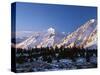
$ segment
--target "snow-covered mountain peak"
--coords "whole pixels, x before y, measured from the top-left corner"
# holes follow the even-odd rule
[[[78,47],[91,48],[89,47],[93,48],[97,48],[97,21],[95,19],[91,19],[89,20],[85,23],[79,27],[73,32],[71,33],[63,32],[59,32],[55,31],[55,29],[51,27],[49,28],[44,32],[34,32],[27,37],[23,39],[19,39],[16,41],[20,40],[19,41],[16,45],[17,48],[27,48],[29,47],[34,48],[36,45],[39,49],[41,47],[45,47],[49,46],[47,47],[53,46],[54,48],[57,44],[58,47],[61,47],[63,45],[66,47],[74,47],[74,46]]]
[[[96,33],[97,35],[96,29],[97,23],[95,22],[98,22],[94,19],[90,19],[90,20],[86,22],[86,23],[81,26],[76,30],[63,39],[63,42],[58,45],[60,48],[61,45],[65,45],[67,47],[74,47],[74,46],[87,48],[88,47],[92,46],[92,43],[94,45],[96,41],[95,42],[96,39],[95,38],[97,37]],[[90,40],[91,40],[91,41],[90,42]],[[88,45],[88,46],[87,47],[87,45]],[[95,48],[96,48],[96,47],[95,46]]]
[[[90,22],[94,23],[95,21],[95,19],[91,19]]]
[[[47,33],[55,34],[55,29],[51,27],[47,30],[49,32]]]

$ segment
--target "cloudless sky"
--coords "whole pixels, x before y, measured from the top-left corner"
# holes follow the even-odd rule
[[[30,3],[21,3],[17,2],[16,5],[16,30],[19,31],[39,31],[46,30],[51,27],[55,28],[57,31],[62,32],[71,32],[75,30],[80,26],[89,20],[93,18],[96,19],[97,19],[97,8],[95,7],[88,7],[76,6],[62,5],[46,4]]]

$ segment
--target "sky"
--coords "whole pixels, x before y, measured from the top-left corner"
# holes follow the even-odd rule
[[[52,27],[53,28],[57,31],[62,32],[72,32],[74,31],[79,27],[89,20],[95,18],[93,19],[97,19],[97,8],[95,7],[77,6],[61,5],[47,4],[31,3],[21,3],[17,2],[16,5],[16,31],[33,31],[37,32],[38,31],[42,31],[47,30],[47,29]]]

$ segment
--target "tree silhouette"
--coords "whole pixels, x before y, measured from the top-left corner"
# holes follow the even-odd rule
[[[33,62],[39,60],[40,56],[41,58],[41,60],[48,63],[52,63],[52,60],[57,60],[58,63],[60,59],[70,59],[74,62],[76,61],[74,60],[80,57],[85,58],[86,58],[87,62],[91,61],[90,60],[90,56],[91,58],[94,54],[97,58],[97,49],[84,49],[83,47],[79,47],[74,44],[74,47],[70,47],[64,48],[66,47],[62,45],[59,49],[58,46],[52,47],[53,46],[49,47],[44,47],[36,48],[38,47],[25,49],[17,48],[12,48],[16,50],[16,63],[21,64],[25,63],[26,62]]]

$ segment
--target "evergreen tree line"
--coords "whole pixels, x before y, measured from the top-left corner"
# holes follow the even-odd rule
[[[36,60],[41,59],[43,61],[47,61],[45,62],[51,63],[54,58],[55,61],[56,59],[58,63],[60,59],[73,59],[71,60],[75,61],[75,58],[81,57],[86,58],[87,62],[89,62],[89,58],[94,55],[97,57],[97,50],[95,49],[87,49],[74,47],[72,48],[66,48],[63,46],[62,45],[59,49],[57,46],[55,48],[51,47],[47,47],[43,48],[45,47],[37,48],[33,48],[23,49],[17,48],[17,49],[13,48],[11,49],[14,50],[15,49],[16,51],[16,63],[20,63],[20,64],[25,62],[29,62],[38,61]]]

